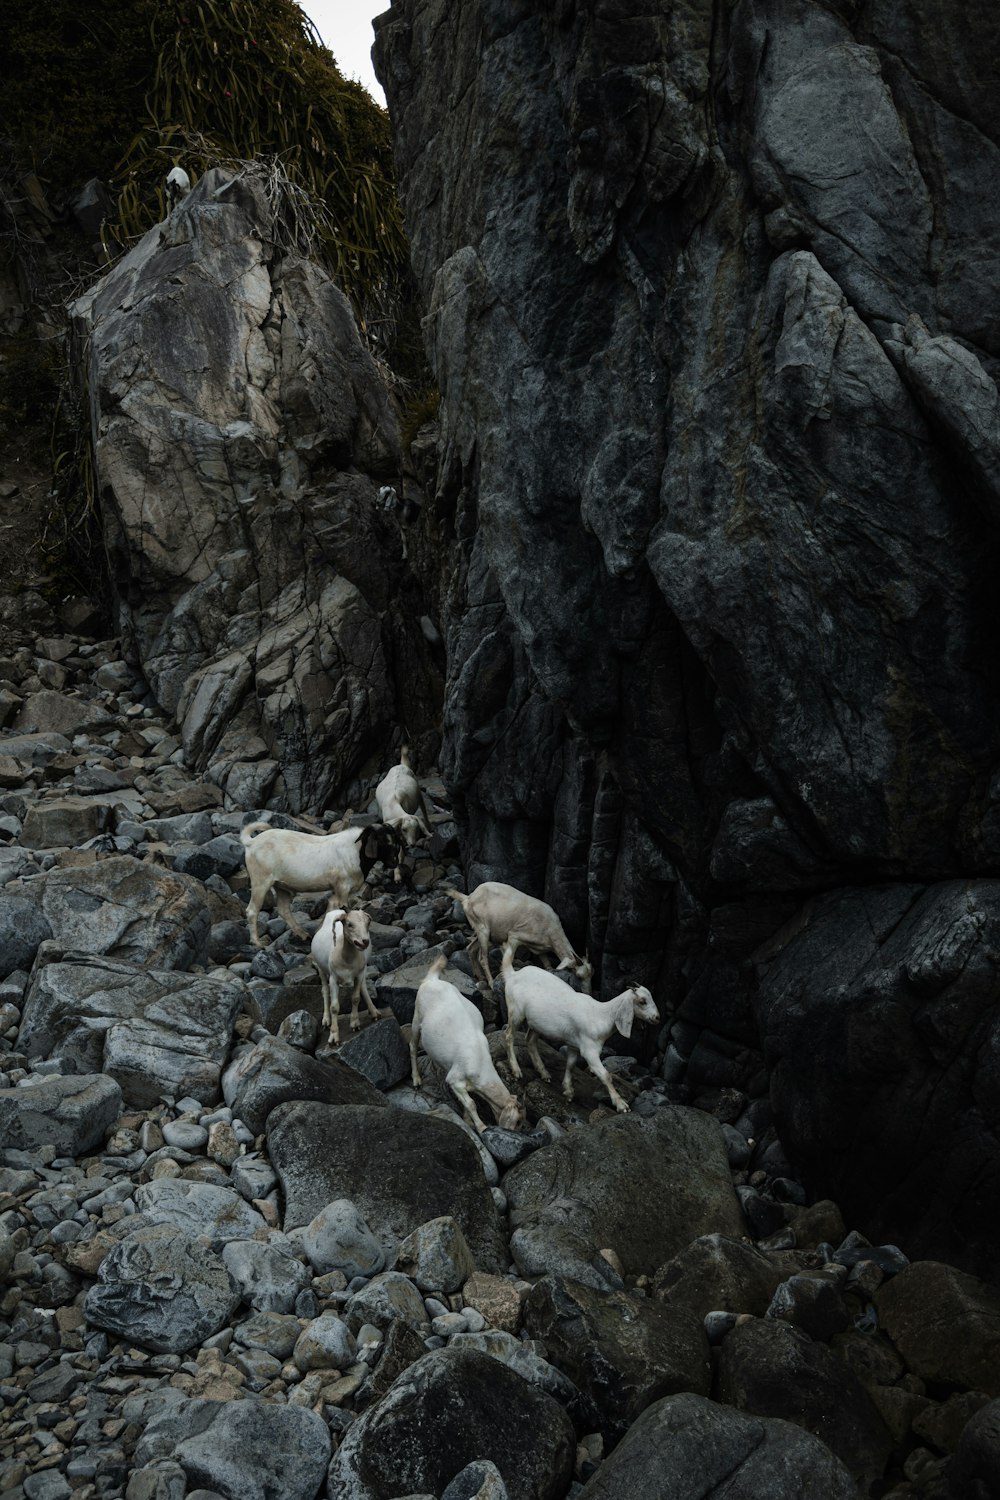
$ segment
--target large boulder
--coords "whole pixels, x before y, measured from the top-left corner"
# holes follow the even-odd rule
[[[187,1479],[188,1493],[210,1491],[232,1500],[314,1500],[321,1486],[331,1449],[330,1433],[321,1416],[300,1406],[279,1405],[269,1401],[249,1399],[237,1401],[187,1400],[162,1407],[147,1424],[135,1452],[136,1464],[155,1464],[166,1459],[179,1463]]]
[[[858,1500],[859,1492],[848,1469],[818,1438],[785,1420],[747,1415],[694,1394],[678,1394],[650,1405],[580,1493],[579,1500],[711,1500],[760,1500],[761,1496],[780,1498],[798,1496],[826,1500]]]
[[[794,1267],[783,1252],[767,1254],[744,1241],[713,1234],[699,1237],[658,1270],[653,1280],[652,1295],[668,1305],[687,1308],[701,1318],[711,1311],[726,1311],[764,1316],[778,1286]]]
[[[17,892],[0,890],[0,980],[19,969],[30,970],[39,946],[52,937],[52,929],[46,917],[39,911],[37,901],[31,896]]]
[[[21,845],[33,849],[50,849],[56,847],[73,847],[80,845],[104,832],[109,822],[110,808],[95,799],[84,797],[63,797],[34,802],[28,806],[20,836]]]
[[[867,1492],[881,1477],[892,1446],[891,1434],[856,1375],[835,1353],[784,1321],[750,1318],[740,1322],[723,1340],[717,1361],[715,1395],[720,1401],[760,1417],[778,1417],[796,1423],[822,1440],[841,1460]]]
[[[260,1030],[254,1032],[255,1045],[236,1056],[222,1078],[225,1101],[254,1132],[263,1132],[270,1112],[280,1104],[290,1100],[312,1100],[343,1106],[349,1105],[386,1106],[381,1092],[361,1074],[333,1055],[321,1061],[280,1039]]]
[[[219,1096],[220,1074],[231,1044],[232,1026],[247,990],[240,980],[151,969],[95,957],[86,961],[46,964],[33,974],[25,1000],[17,1046],[30,1058],[77,1054],[95,1043],[104,1070],[119,1082],[126,1103],[148,1109],[164,1095],[213,1102]]]
[[[149,1225],[164,1224],[172,1226],[218,1250],[232,1240],[251,1240],[266,1229],[265,1219],[232,1188],[177,1178],[161,1178],[140,1185],[135,1194],[136,1207]]]
[[[536,1282],[524,1304],[524,1327],[543,1343],[550,1359],[592,1401],[600,1416],[602,1431],[609,1446],[620,1440],[645,1407],[664,1396],[688,1390],[708,1397],[712,1386],[709,1348],[702,1321],[695,1312],[632,1298],[625,1292],[600,1291],[553,1275]]]
[[[139,1221],[134,1230],[109,1250],[99,1265],[97,1284],[90,1288],[83,1307],[88,1321],[134,1344],[159,1352],[184,1353],[218,1331],[227,1322],[239,1303],[240,1293],[219,1255],[177,1226]]]
[[[491,1459],[501,1474],[511,1500],[561,1500],[572,1476],[575,1438],[569,1418],[553,1398],[531,1388],[526,1381],[489,1356],[472,1351],[439,1350],[426,1355],[403,1372],[382,1400],[366,1411],[351,1425],[330,1466],[327,1489],[330,1500],[379,1500],[387,1494],[440,1494],[455,1476],[475,1459]]]
[[[967,1387],[1000,1397],[1000,1289],[944,1264],[929,1261],[914,1263],[880,1287],[874,1298],[880,1323],[913,1373],[936,1386],[943,1384]]]
[[[275,224],[283,209],[268,197],[265,173],[207,171],[182,204],[72,307],[93,408],[96,476],[119,613],[143,674],[165,710],[177,718],[188,762],[208,772],[238,806],[259,807],[270,798],[294,809],[325,806],[368,758],[381,753],[400,721],[417,737],[431,732],[437,692],[430,651],[417,622],[426,609],[405,559],[397,520],[377,503],[379,485],[398,477],[398,417],[376,364],[363,345],[349,303],[318,263],[288,246],[276,252]]]
[[[963,1431],[953,1458],[946,1471],[949,1500],[988,1500],[991,1495],[1000,1492],[1000,1401],[993,1401],[979,1410],[968,1423]]]
[[[183,969],[205,962],[211,919],[201,883],[126,855],[114,855],[90,865],[59,868],[33,878],[25,885],[64,951],[105,956],[150,968]]]
[[[427,1220],[449,1214],[458,1223],[479,1269],[494,1271],[506,1269],[506,1243],[500,1216],[482,1171],[478,1150],[459,1127],[444,1120],[380,1107],[288,1102],[273,1110],[267,1120],[268,1151],[285,1193],[285,1229],[309,1224],[326,1205],[343,1198],[354,1204],[383,1249],[387,1264],[393,1264],[399,1243]]]
[[[102,1143],[109,1128],[121,1113],[122,1091],[116,1081],[101,1073],[65,1076],[38,1077],[26,1086],[0,1089],[0,1149],[32,1150],[43,1145],[54,1146],[59,1156],[82,1155]]]
[[[606,1120],[587,1130],[571,1131],[513,1168],[503,1180],[511,1214],[511,1252],[521,1272],[534,1277],[551,1271],[600,1289],[617,1284],[617,1277],[599,1251],[614,1249],[628,1275],[653,1274],[666,1256],[679,1251],[699,1235],[715,1232],[737,1238],[746,1231],[727,1161],[719,1122],[698,1111],[668,1106],[648,1117],[626,1116]]]

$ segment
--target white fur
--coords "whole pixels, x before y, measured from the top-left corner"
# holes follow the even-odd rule
[[[514,1049],[514,1031],[523,1023],[527,1028],[528,1053],[540,1076],[548,1081],[549,1075],[539,1055],[536,1037],[540,1035],[554,1045],[565,1045],[568,1053],[562,1091],[569,1100],[573,1097],[572,1069],[581,1055],[592,1072],[604,1083],[618,1112],[627,1112],[629,1107],[616,1090],[599,1056],[614,1029],[629,1037],[634,1019],[657,1023],[660,1017],[649,989],[634,985],[607,1003],[576,994],[552,974],[532,965],[515,971],[510,947],[503,954],[502,968],[508,1017],[506,1040],[508,1058],[514,1077],[522,1077]]]
[[[406,848],[410,848],[421,838],[430,838],[431,830],[427,822],[426,809],[419,783],[409,764],[407,746],[401,749],[401,762],[388,771],[376,787],[375,795],[382,823],[397,829]],[[401,879],[402,852],[401,848],[395,872],[396,882]]]
[[[448,893],[461,904],[474,935],[468,949],[473,966],[492,988],[493,977],[489,967],[489,947],[491,943],[510,945],[514,952],[521,946],[536,954],[554,953],[559,960],[558,969],[573,971],[589,994],[592,971],[590,963],[576,954],[551,906],[504,883],[490,881],[480,884],[469,896],[449,888]]]
[[[362,997],[371,1015],[377,1019],[379,1014],[367,987],[366,971],[370,945],[369,931],[371,919],[367,913],[360,911],[347,912],[332,904],[311,942],[311,960],[318,973],[324,1002],[323,1024],[328,1027],[328,1042],[333,1045],[339,1045],[339,988],[341,984],[350,986],[351,1010],[350,1029],[356,1032],[360,1027],[359,1004]]]
[[[477,1094],[489,1102],[502,1128],[519,1129],[524,1125],[525,1113],[522,1104],[505,1086],[497,1073],[490,1054],[482,1017],[477,1009],[454,985],[440,977],[447,961],[443,954],[434,963],[418,989],[410,1038],[410,1048],[413,1086],[419,1088],[422,1082],[417,1063],[417,1049],[421,1044],[429,1057],[446,1071],[445,1080],[460,1101],[467,1121],[480,1133],[486,1128],[470,1095]]]
[[[168,204],[172,207],[190,192],[191,185],[189,176],[183,168],[175,165],[166,176],[166,189]]]
[[[315,835],[295,830],[275,829],[261,821],[244,826],[240,835],[251,885],[247,917],[252,942],[256,947],[264,946],[258,932],[258,914],[272,889],[279,914],[299,937],[304,939],[309,936],[292,913],[288,892],[332,891],[341,907],[364,885],[359,846],[371,829],[346,829],[333,834]]]

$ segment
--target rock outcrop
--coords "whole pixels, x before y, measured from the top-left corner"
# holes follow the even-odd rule
[[[92,408],[97,488],[120,617],[131,661],[142,670],[160,706],[178,718],[186,760],[224,788],[233,806],[320,808],[374,755],[380,762],[399,725],[430,746],[439,695],[435,668],[418,623],[425,606],[403,556],[399,527],[378,502],[378,487],[396,480],[400,463],[397,415],[377,366],[362,345],[347,299],[281,226],[281,209],[268,199],[263,175],[208,172],[174,212],[72,307]]]
[[[996,17],[984,0],[953,14],[925,1],[858,7],[791,0],[500,7],[400,0],[378,21],[376,62],[386,88],[430,356],[441,388],[441,454],[432,521],[453,550],[443,768],[456,800],[470,879],[505,878],[553,901],[574,941],[601,963],[608,994],[630,973],[681,1001],[667,1066],[700,1096],[728,1085],[760,1091],[775,1028],[753,955],[809,922],[811,893],[883,885],[890,903],[914,885],[963,879],[977,909],[1000,862],[998,681],[992,640],[997,502],[1000,239],[995,223],[998,111],[979,60],[995,51]],[[958,1120],[934,1117],[936,1207],[923,1250],[980,1266],[997,1224],[957,1210],[997,1202],[993,1115],[977,1106],[998,1013],[986,1000],[946,1063],[923,1056],[923,1082],[881,1066],[877,1112],[902,1123],[891,1153],[874,1152],[871,1111],[847,1137],[811,1139],[825,1127],[779,1091],[781,1141],[817,1184],[854,1182],[870,1204],[891,1191],[894,1224],[919,1224],[928,1190],[912,1103],[945,1066],[959,1098]],[[848,1116],[881,1024],[875,1004],[852,1017],[852,1058],[808,1044],[824,1079],[824,1117]],[[957,1013],[980,1006],[978,980],[955,974],[948,998]],[[960,1136],[984,1167],[973,1185],[950,1170]]]

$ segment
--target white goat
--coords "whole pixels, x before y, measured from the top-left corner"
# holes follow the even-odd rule
[[[475,935],[467,949],[474,969],[485,975],[487,984],[492,988],[493,978],[489,966],[489,947],[491,942],[510,945],[514,952],[519,946],[541,955],[551,952],[559,959],[558,969],[574,972],[589,994],[592,974],[590,962],[575,953],[552,906],[505,883],[490,881],[480,884],[469,896],[449,887],[446,892],[461,904]]]
[[[342,983],[350,987],[351,1009],[350,1030],[357,1031],[360,1027],[359,1003],[362,996],[370,1013],[377,1020],[379,1014],[367,987],[366,972],[370,943],[370,916],[361,910],[349,912],[335,905],[336,898],[331,898],[330,906],[311,943],[311,960],[318,973],[324,1002],[323,1024],[328,1027],[328,1043],[339,1046],[339,988]]]
[[[410,848],[422,837],[429,838],[431,834],[422,792],[416,777],[410,766],[407,746],[402,746],[400,763],[390,769],[376,787],[375,795],[382,823],[396,829],[406,847]],[[395,881],[401,880],[402,848],[400,850],[395,873]]]
[[[252,822],[240,830],[252,892],[246,910],[252,943],[258,947],[264,946],[258,932],[258,914],[272,889],[279,914],[301,939],[309,936],[292,913],[289,892],[333,891],[338,903],[345,907],[351,894],[361,889],[373,865],[380,859],[388,863],[396,858],[399,835],[379,824],[319,836],[295,830],[277,829],[263,822]]]
[[[506,1037],[508,1058],[514,1077],[522,1077],[514,1049],[514,1031],[521,1023],[526,1023],[528,1054],[541,1077],[547,1081],[550,1076],[538,1052],[537,1035],[556,1045],[565,1044],[567,1049],[563,1092],[567,1099],[573,1098],[572,1070],[579,1056],[605,1085],[617,1111],[628,1112],[629,1107],[616,1090],[599,1055],[614,1028],[628,1038],[634,1019],[657,1023],[659,1014],[649,989],[635,984],[607,1003],[576,994],[552,974],[533,965],[514,970],[512,950],[508,944],[501,959],[508,1018]]]
[[[525,1116],[524,1106],[505,1086],[496,1071],[485,1035],[483,1019],[476,1007],[451,983],[440,978],[448,959],[441,954],[433,963],[417,991],[410,1037],[410,1049],[413,1086],[418,1089],[422,1082],[417,1063],[417,1050],[421,1042],[429,1057],[446,1071],[445,1080],[461,1103],[466,1120],[480,1133],[486,1128],[471,1096],[474,1092],[490,1104],[502,1128],[516,1130],[523,1127]]]
[[[165,180],[168,205],[171,209],[189,193],[191,185],[190,179],[186,171],[176,164],[168,173]]]

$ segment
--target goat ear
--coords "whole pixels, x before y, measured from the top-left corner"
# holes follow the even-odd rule
[[[367,830],[363,845],[363,852],[366,858],[372,861],[378,860],[379,852],[379,842],[376,827],[372,827]]]
[[[572,965],[572,961],[569,957],[561,961],[557,966],[557,972],[569,969]]]
[[[630,1037],[633,1023],[633,998],[630,990],[613,1002],[614,1008],[614,1021],[616,1029],[626,1038]]]

